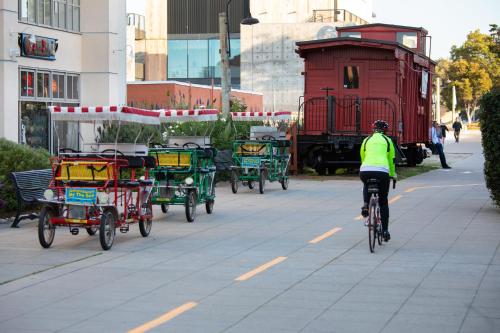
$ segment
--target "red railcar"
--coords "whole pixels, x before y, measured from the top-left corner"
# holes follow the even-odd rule
[[[322,174],[327,168],[331,171],[342,165],[359,165],[359,148],[363,139],[371,133],[371,124],[378,119],[386,120],[390,126],[389,134],[398,147],[398,161],[413,165],[421,163],[426,155],[420,144],[429,142],[429,130],[431,122],[432,92],[432,78],[435,64],[426,54],[426,46],[427,30],[419,28],[382,24],[370,24],[366,25],[337,28],[339,38],[299,42],[297,52],[305,61],[305,92],[299,110],[299,122],[297,144],[299,163],[309,165]]]

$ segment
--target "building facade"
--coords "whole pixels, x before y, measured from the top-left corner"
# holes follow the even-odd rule
[[[42,147],[52,151],[58,136],[60,146],[78,148],[80,133],[84,135],[87,129],[76,124],[60,124],[54,129],[51,125],[48,107],[52,105],[69,106],[122,104],[126,102],[126,37],[125,2],[119,0],[0,0],[0,137],[35,147]]]
[[[264,92],[264,109],[271,111],[297,111],[300,97],[304,91],[304,79],[301,73],[305,70],[303,61],[295,52],[296,47],[295,43],[299,41],[332,38],[338,36],[335,27],[370,23],[373,17],[372,8],[372,0],[311,0],[307,1],[295,0],[274,1],[262,0],[250,0],[251,15],[259,19],[259,24],[248,26],[241,26],[241,89]]]

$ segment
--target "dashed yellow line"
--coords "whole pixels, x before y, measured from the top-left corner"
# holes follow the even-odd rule
[[[281,256],[276,258],[271,261],[260,266],[255,269],[244,274],[235,279],[237,281],[243,281],[247,280],[260,273],[272,267],[273,266],[278,264],[282,262],[288,258],[286,257]]]
[[[172,310],[153,320],[144,324],[133,329],[128,331],[127,333],[143,333],[155,328],[164,323],[191,309],[199,305],[195,302],[189,302]]]
[[[336,227],[325,233],[309,241],[310,244],[314,244],[318,243],[323,240],[342,230],[342,228],[338,227]]]
[[[398,195],[394,197],[389,200],[388,203],[391,204],[399,200],[399,198],[400,200],[402,196],[400,195]]]
[[[441,188],[446,187],[444,188],[453,187],[459,187],[476,186],[485,185],[483,184],[477,183],[479,184],[464,184],[446,185],[435,185],[425,186],[415,187],[409,188],[405,190],[405,193],[410,193],[415,191],[416,190],[432,188]]]

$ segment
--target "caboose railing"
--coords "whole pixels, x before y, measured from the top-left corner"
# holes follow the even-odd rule
[[[324,134],[335,135],[369,135],[372,131],[372,125],[374,121],[379,119],[387,121],[390,126],[388,133],[391,136],[397,136],[396,111],[395,105],[390,99],[384,98],[376,98],[372,97],[362,98],[355,96],[347,96],[340,98],[333,96],[319,97],[312,98],[303,102],[299,110],[299,121],[301,133],[307,135],[320,135]]]

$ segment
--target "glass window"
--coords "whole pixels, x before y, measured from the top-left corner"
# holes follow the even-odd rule
[[[49,148],[49,131],[48,112],[47,103],[33,102],[21,102],[20,137],[19,141],[32,147],[39,147],[47,149]]]
[[[37,97],[44,98],[48,98],[50,97],[49,93],[50,81],[50,73],[38,72],[37,75]]]
[[[25,21],[27,21],[28,17],[28,0],[20,0],[19,5],[19,19]]]
[[[220,78],[221,76],[221,66],[220,59],[221,61],[220,52],[220,40],[216,39],[213,39],[209,40],[209,77],[212,78]]]
[[[340,36],[342,37],[357,38],[361,38],[361,33],[359,32],[341,32]]]
[[[64,99],[65,95],[64,92],[64,74],[53,74],[52,89],[52,95],[54,99]]]
[[[208,40],[188,40],[188,51],[187,53],[189,62],[188,75],[189,78],[204,78],[208,77]]]
[[[80,31],[80,7],[78,6],[73,6],[73,30],[76,31]],[[78,3],[79,5],[79,0]]]
[[[358,89],[359,87],[359,67],[357,66],[344,66],[344,88],[347,89]]]
[[[50,0],[38,0],[38,23],[44,25],[51,25],[51,5]]]
[[[73,75],[68,75],[67,78],[67,89],[66,91],[67,99],[75,99],[75,100],[79,98],[79,90],[78,86],[79,82],[79,76]]]
[[[231,39],[231,57],[229,60],[231,71],[231,76],[232,78],[236,78],[240,77],[240,59],[241,61],[240,52],[240,39]]]
[[[188,78],[187,47],[187,40],[168,40],[168,78]]]
[[[417,48],[417,33],[415,32],[398,32],[397,35],[397,42],[409,48],[413,49]]]
[[[34,71],[30,71],[24,70],[22,71],[21,72],[21,96],[26,97],[34,97]]]

